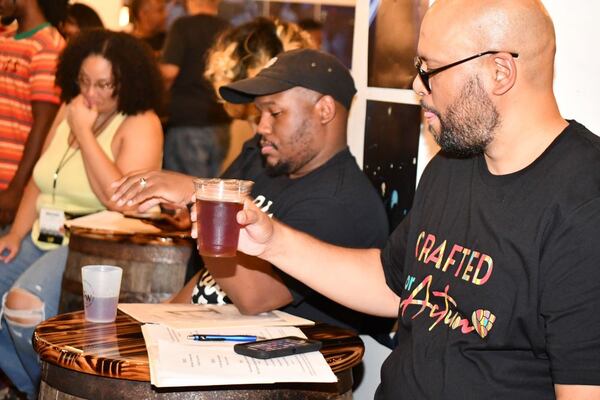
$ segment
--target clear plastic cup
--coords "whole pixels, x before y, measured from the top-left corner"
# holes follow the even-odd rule
[[[83,290],[85,319],[90,322],[102,323],[115,322],[122,275],[122,270],[119,266],[103,265],[88,265],[81,268]]]

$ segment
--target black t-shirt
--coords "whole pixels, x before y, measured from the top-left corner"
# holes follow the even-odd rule
[[[162,57],[162,63],[177,65],[180,69],[171,89],[168,125],[173,126],[195,126],[200,127],[227,123],[231,120],[217,100],[214,90],[204,76],[206,56],[209,48],[213,45],[219,33],[228,27],[228,23],[223,19],[210,15],[201,14],[197,15],[181,17],[175,21],[168,33]]]
[[[554,399],[554,384],[600,385],[600,168],[600,139],[577,122],[571,123],[540,157],[525,169],[509,175],[494,176],[488,170],[483,156],[466,159],[451,159],[437,154],[423,174],[410,215],[392,234],[382,256],[387,283],[400,297],[398,346],[384,364],[377,399]]]
[[[166,33],[164,32],[159,32],[149,37],[141,38],[142,42],[143,41],[152,49],[153,53],[159,55],[162,49],[166,39]]]
[[[222,176],[229,178],[248,179],[255,182],[252,192],[256,204],[265,212],[292,227],[330,243],[352,248],[382,248],[388,236],[386,215],[381,200],[347,148],[336,155],[321,167],[301,178],[291,179],[285,176],[271,177],[265,171],[258,141],[260,136],[256,136],[245,143],[241,153]],[[292,303],[281,310],[314,320],[352,328],[362,333],[375,334],[389,332],[393,323],[391,319],[377,318],[353,311],[334,302],[317,293],[298,281],[279,271],[294,298]],[[210,275],[203,271],[192,301],[202,303],[221,303],[229,301]],[[356,293],[357,297],[377,296],[377,293]]]

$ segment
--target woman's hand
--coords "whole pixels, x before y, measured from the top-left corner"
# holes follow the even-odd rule
[[[138,211],[143,212],[160,203],[165,203],[174,205],[177,207],[184,207],[191,201],[195,191],[193,177],[170,171],[148,171],[129,175],[111,184],[114,192],[111,198],[118,206],[128,206],[139,205]]]
[[[67,106],[67,121],[73,133],[79,142],[84,137],[81,135],[92,134],[95,121],[98,117],[98,113],[95,107],[88,104],[87,100],[80,94],[71,101]]]
[[[9,263],[15,258],[18,253],[20,249],[21,238],[17,235],[10,232],[8,234],[0,238],[0,260],[5,263]]]

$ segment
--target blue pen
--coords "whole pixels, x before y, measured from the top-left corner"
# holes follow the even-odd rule
[[[257,336],[247,335],[229,335],[207,334],[194,334],[186,336],[189,340],[200,341],[216,341],[239,342],[255,342],[258,338]]]

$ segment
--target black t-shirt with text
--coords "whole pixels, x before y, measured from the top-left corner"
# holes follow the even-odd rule
[[[424,172],[411,210],[407,218],[392,234],[382,256],[387,283],[400,296],[398,346],[382,366],[382,381],[376,399],[554,399],[554,384],[600,385],[600,221],[600,138],[573,120],[537,160],[523,170],[507,175],[497,176],[490,174],[483,156],[456,160],[438,153]]]

